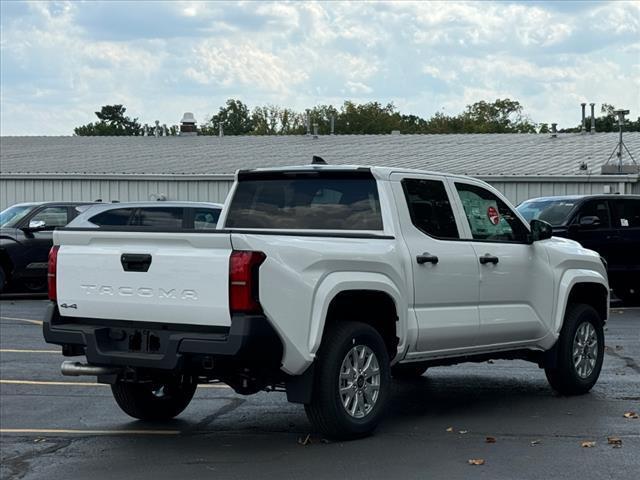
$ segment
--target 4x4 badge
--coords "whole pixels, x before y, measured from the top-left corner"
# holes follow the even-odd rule
[[[63,303],[59,305],[61,306],[59,307],[67,309],[68,308],[77,309],[77,304],[69,304]]]

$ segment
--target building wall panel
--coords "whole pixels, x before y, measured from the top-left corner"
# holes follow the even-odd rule
[[[105,203],[116,199],[122,202],[129,201],[147,201],[156,199],[160,195],[164,195],[167,200],[180,200],[205,201],[223,203],[233,182],[224,180],[105,180],[71,179],[53,180],[37,179],[0,179],[0,210],[17,203],[35,201],[93,201],[101,198]]]
[[[561,181],[553,182],[514,182],[492,181],[490,183],[511,201],[516,204],[528,199],[544,196],[588,194],[600,194],[605,193],[605,186],[609,186],[609,193],[640,193],[640,183],[632,184],[621,184],[618,182],[565,182]]]

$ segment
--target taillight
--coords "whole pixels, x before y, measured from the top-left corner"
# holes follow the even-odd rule
[[[54,245],[50,250],[48,258],[48,296],[50,300],[55,301],[57,300],[57,289],[56,285],[57,265],[57,259],[59,247],[58,245]]]
[[[258,271],[259,267],[267,257],[263,252],[253,251],[233,251],[230,256],[229,273],[229,306],[231,314],[238,313],[262,313],[262,309],[258,297]]]

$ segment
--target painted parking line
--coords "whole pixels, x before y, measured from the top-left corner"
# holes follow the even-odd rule
[[[0,349],[0,353],[25,353],[48,354],[61,354],[61,350],[53,350],[31,349]]]
[[[151,429],[147,430],[129,430],[125,429],[119,430],[95,430],[73,429],[24,429],[0,428],[0,434],[20,434],[65,435],[180,435],[182,432],[178,430],[155,430]]]
[[[0,379],[0,384],[23,385],[53,386],[76,386],[105,387],[110,386],[107,384],[100,383],[94,382],[83,382],[61,381],[44,381],[24,380],[20,380]]]
[[[0,384],[19,385],[51,386],[74,386],[97,387],[106,387],[111,386],[108,384],[93,382],[62,381],[44,381],[28,380],[6,379],[0,379]],[[197,386],[200,388],[230,389],[230,387],[224,384],[202,384]]]
[[[20,318],[10,317],[0,316],[0,320],[18,321],[38,325],[43,325],[43,321],[39,320]]]

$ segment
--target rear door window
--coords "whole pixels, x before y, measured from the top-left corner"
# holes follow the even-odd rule
[[[281,173],[269,175],[258,175],[244,179],[240,179],[230,206],[225,226],[230,228],[336,230],[383,230],[383,225],[377,184],[370,172],[306,172],[302,174]]]
[[[132,208],[120,208],[118,209],[109,210],[98,214],[89,219],[90,222],[98,226],[105,226],[109,227],[114,226],[124,226],[129,225],[134,209]]]
[[[640,228],[640,198],[638,199],[617,199],[612,201],[613,207],[616,214],[615,227],[618,228]]]
[[[193,211],[194,215],[193,219],[194,223],[193,229],[197,230],[212,229],[216,228],[218,219],[220,214],[220,209],[204,208],[197,208]]]
[[[458,239],[459,235],[452,207],[442,181],[434,180],[406,178],[402,182],[402,184],[413,225],[425,234],[442,239]]]
[[[139,227],[145,227],[164,230],[178,230],[182,228],[184,213],[184,209],[177,207],[143,207],[138,209],[132,224]]]

